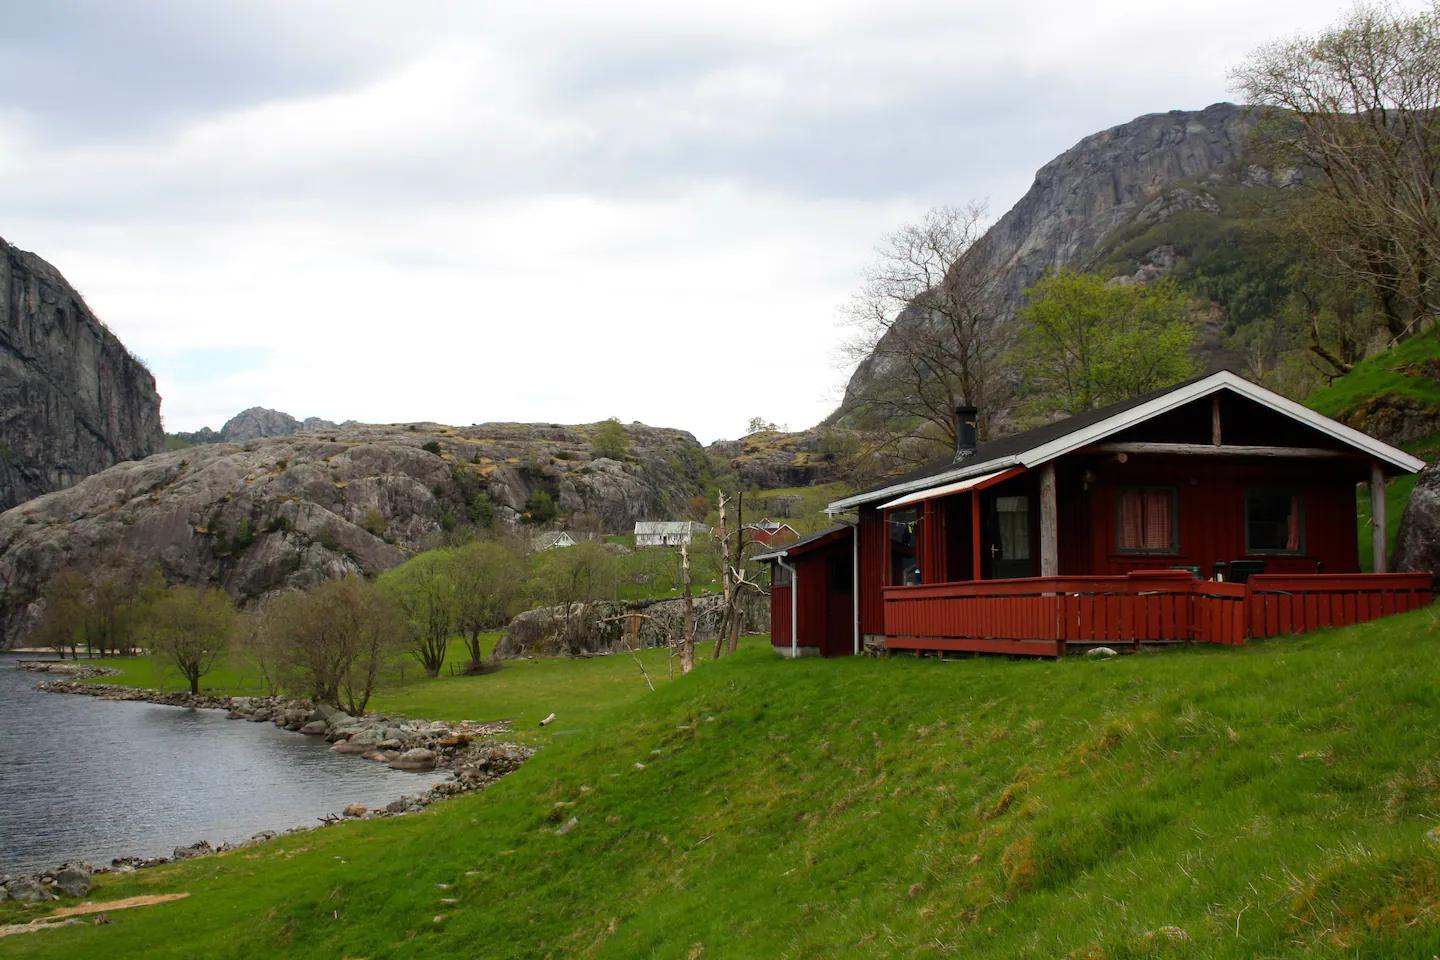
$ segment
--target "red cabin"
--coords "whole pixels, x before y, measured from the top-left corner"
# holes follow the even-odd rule
[[[746,524],[743,528],[746,542],[762,544],[768,546],[777,546],[799,540],[799,533],[789,524],[766,519],[757,522]]]
[[[1062,655],[1074,646],[1194,642],[1241,643],[1244,639],[1362,621],[1430,603],[1433,583],[1431,572],[1387,573],[1383,484],[1388,477],[1421,470],[1424,461],[1317,413],[1225,370],[1142,397],[998,440],[974,443],[975,409],[957,409],[959,447],[954,457],[875,489],[836,501],[827,510],[848,523],[768,554],[781,586],[772,593],[773,641],[780,652],[836,655],[870,648]],[[1356,490],[1370,484],[1374,573],[1360,573],[1356,532]]]

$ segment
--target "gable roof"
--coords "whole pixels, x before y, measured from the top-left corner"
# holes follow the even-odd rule
[[[802,553],[810,549],[841,538],[846,535],[853,533],[853,526],[846,523],[840,523],[818,532],[790,542],[773,551],[756,555],[750,559],[757,561],[769,561],[797,553]]]
[[[1414,473],[1426,466],[1423,460],[1320,414],[1224,369],[1215,373],[1195,377],[1153,393],[1086,412],[1038,428],[979,444],[973,454],[957,462],[952,458],[941,459],[879,487],[832,502],[826,511],[838,512],[883,499],[890,499],[941,483],[957,481],[1011,467],[1034,467],[1193,401],[1226,390],[1274,410],[1403,471]]]

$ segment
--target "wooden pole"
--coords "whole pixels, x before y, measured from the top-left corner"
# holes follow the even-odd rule
[[[1042,577],[1058,577],[1058,520],[1056,475],[1054,461],[1042,465],[1040,472],[1040,573]]]
[[[1370,482],[1371,500],[1371,529],[1373,552],[1373,573],[1388,573],[1386,501],[1384,472],[1378,462],[1372,462]]]
[[[980,491],[972,489],[972,579],[978,581],[983,579],[982,570],[981,506],[980,501]]]
[[[1212,446],[1220,447],[1222,443],[1220,396],[1217,393],[1212,395],[1211,413],[1212,415]]]

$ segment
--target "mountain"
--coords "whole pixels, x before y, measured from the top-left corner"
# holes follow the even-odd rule
[[[1130,275],[1142,281],[1170,273],[1200,295],[1219,302],[1222,323],[1244,322],[1250,313],[1264,314],[1268,304],[1244,304],[1227,289],[1199,289],[1211,273],[1260,267],[1261,285],[1273,287],[1277,269],[1263,256],[1232,257],[1237,249],[1263,248],[1263,241],[1245,233],[1255,205],[1289,182],[1245,162],[1247,140],[1256,123],[1255,111],[1223,102],[1198,111],[1177,111],[1147,115],[1087,137],[1040,168],[1028,192],[990,228],[977,247],[978,257],[958,268],[995,278],[986,286],[990,309],[1003,321],[1009,321],[1023,304],[1025,291],[1052,269],[1067,267]],[[849,381],[841,411],[852,409],[862,385],[885,372],[883,361],[874,354],[860,363]],[[891,335],[903,337],[905,325],[925,322],[918,315],[903,319]],[[1212,260],[1227,253],[1238,262],[1215,266]]]
[[[278,590],[307,586],[351,573],[374,574],[438,543],[445,532],[467,522],[519,524],[534,493],[547,492],[561,516],[590,529],[627,530],[635,520],[688,517],[688,498],[702,492],[710,474],[704,449],[690,433],[635,424],[624,427],[629,448],[623,459],[594,456],[591,448],[598,425],[498,424],[456,428],[433,424],[361,425],[232,443],[206,444],[117,465],[66,489],[33,500],[0,515],[0,648],[24,637],[48,580],[62,569],[145,571],[157,567],[168,582],[222,586],[244,604]]]
[[[257,406],[246,409],[228,420],[218,432],[206,426],[194,432],[167,434],[168,449],[182,449],[187,446],[209,443],[240,442],[263,438],[291,436],[306,430],[334,430],[339,424],[314,416],[301,421],[284,412]]]
[[[117,462],[142,458],[164,449],[160,404],[153,376],[94,315],[81,296],[51,264],[0,239],[0,510],[72,484]]]

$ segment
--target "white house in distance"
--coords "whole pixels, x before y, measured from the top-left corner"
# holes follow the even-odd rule
[[[671,546],[690,545],[696,535],[702,535],[708,532],[709,528],[703,524],[690,521],[636,521],[634,531],[636,547]]]
[[[547,531],[537,535],[534,540],[534,550],[541,551],[575,546],[576,542],[572,535],[566,531]]]

